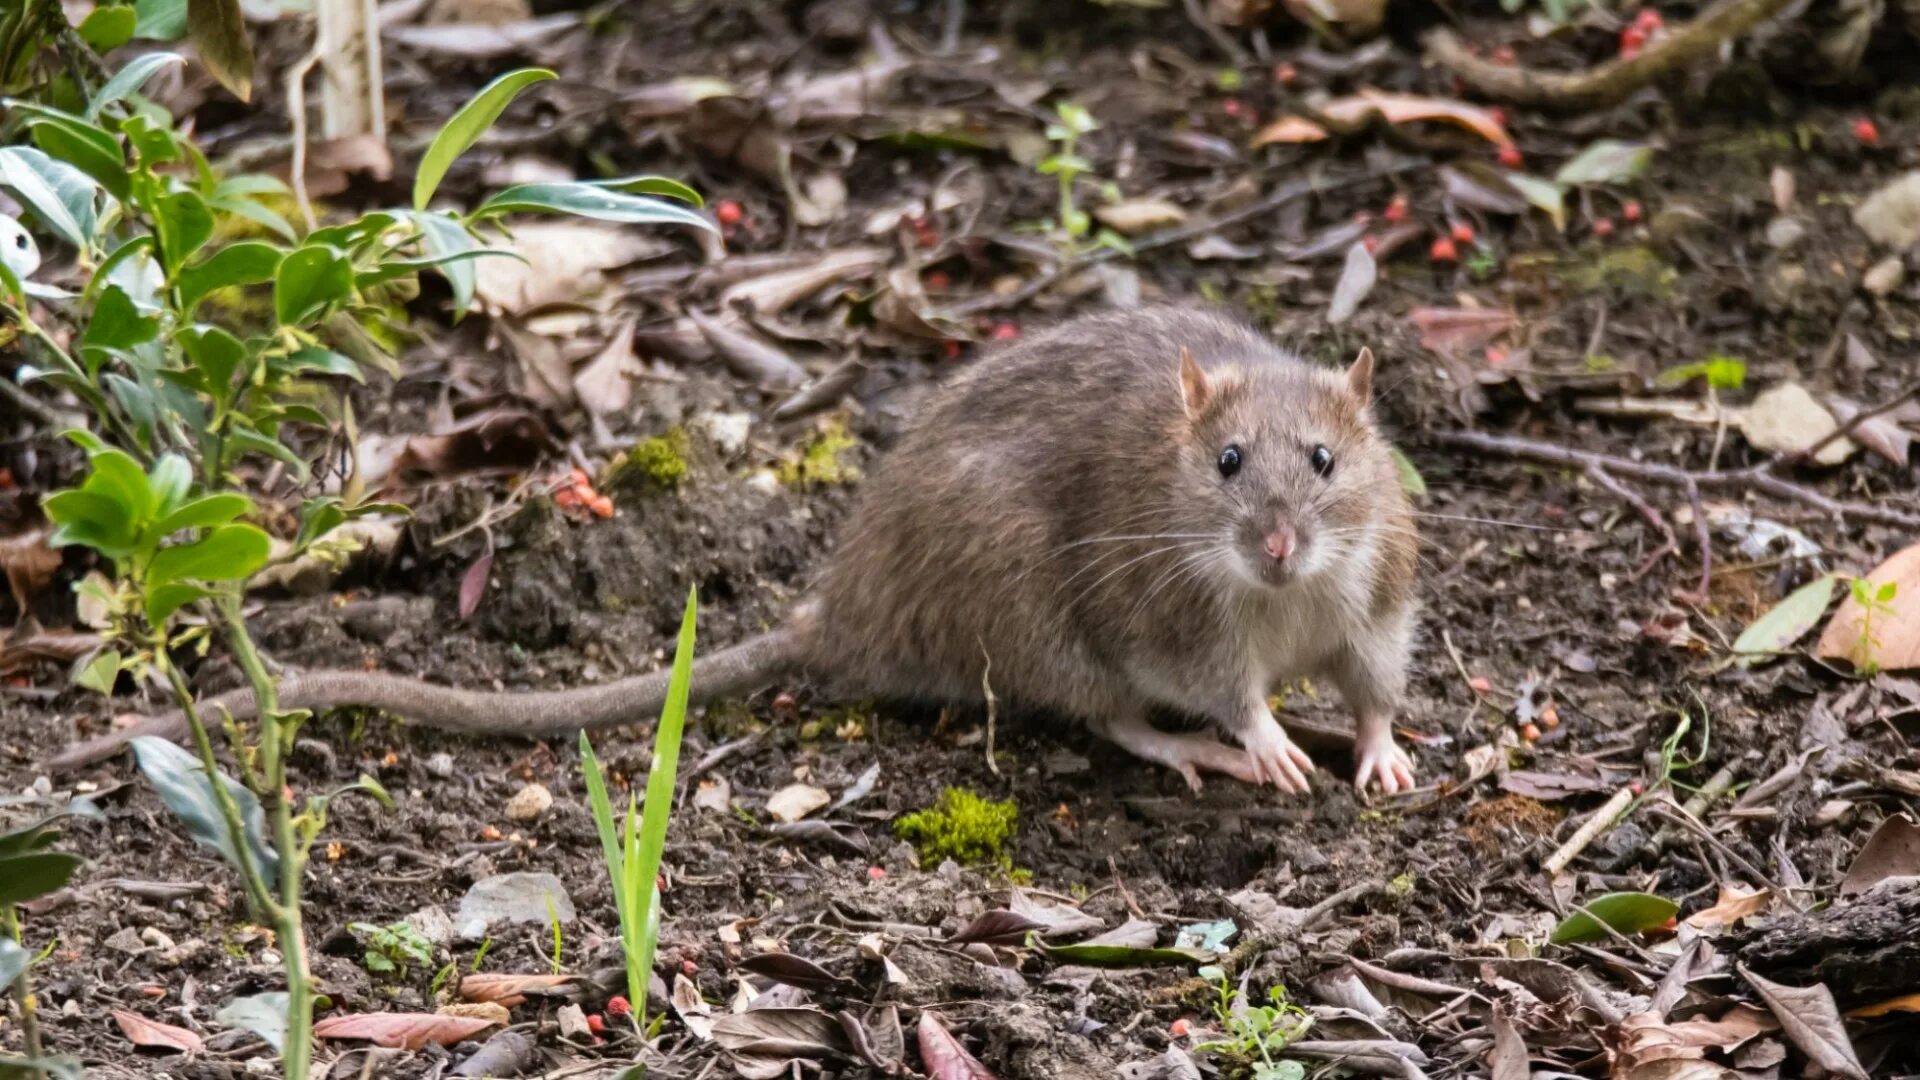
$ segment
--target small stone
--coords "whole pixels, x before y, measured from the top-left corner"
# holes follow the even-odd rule
[[[1913,170],[1878,189],[1857,207],[1853,216],[1854,223],[1875,242],[1891,249],[1905,250],[1920,242],[1920,170]]]
[[[701,418],[702,425],[723,455],[733,457],[743,452],[746,447],[751,427],[751,415],[744,412],[710,413]]]
[[[121,952],[136,955],[145,951],[147,946],[143,944],[140,931],[131,926],[121,928],[109,937],[105,943],[108,948]]]
[[[440,752],[432,755],[424,765],[429,774],[437,778],[444,779],[450,778],[454,774],[455,763],[451,754],[444,752]]]
[[[553,796],[545,786],[537,783],[530,783],[518,791],[507,804],[506,813],[509,819],[519,822],[530,822],[539,818],[553,804]]]
[[[1862,279],[1862,288],[1871,295],[1878,297],[1886,296],[1899,287],[1904,280],[1905,268],[1901,258],[1897,256],[1892,256],[1882,260],[1867,270]]]
[[[447,945],[453,941],[455,933],[453,921],[441,907],[436,905],[423,908],[407,916],[405,922],[425,939],[436,945]]]
[[[475,882],[463,898],[454,920],[461,940],[477,940],[486,935],[488,924],[499,921],[545,925],[556,919],[563,924],[570,924],[576,919],[576,910],[561,881],[551,873],[520,872],[495,875]]]
[[[579,1005],[570,1003],[560,1007],[555,1013],[561,1036],[565,1038],[579,1039],[584,1041],[590,1039],[592,1034],[587,1022],[584,1011]]]
[[[1807,227],[1795,217],[1779,216],[1770,221],[1765,232],[1766,243],[1777,249],[1785,250],[1795,246],[1806,237]]]

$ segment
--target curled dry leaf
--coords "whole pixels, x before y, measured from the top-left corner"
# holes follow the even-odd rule
[[[569,985],[577,981],[573,975],[481,973],[465,976],[459,983],[459,995],[467,1002],[495,1002],[507,1008],[513,1008],[525,1001],[529,991],[543,991]]]
[[[1165,199],[1141,198],[1104,205],[1095,209],[1093,215],[1098,221],[1124,235],[1136,235],[1179,224],[1186,220],[1186,213],[1181,207]]]
[[[1046,925],[1009,910],[993,910],[982,914],[947,941],[948,945],[960,945],[978,942],[993,945],[1012,947],[1022,944],[1029,932],[1046,929]]]
[[[740,281],[727,288],[720,297],[724,307],[744,306],[760,314],[776,315],[834,283],[868,277],[886,265],[888,254],[884,248],[862,247],[837,250],[811,259],[805,264]]]
[[[857,1015],[850,1010],[843,1010],[838,1017],[858,1057],[887,1075],[899,1075],[905,1067],[905,1039],[896,1006],[868,1008],[864,1017]]]
[[[470,1039],[495,1025],[491,1019],[424,1014],[375,1013],[327,1017],[314,1024],[313,1037],[322,1039],[368,1041],[383,1047],[414,1050],[430,1044],[449,1046]]]
[[[1519,319],[1514,313],[1502,309],[1421,307],[1410,312],[1407,319],[1419,330],[1421,346],[1436,352],[1460,354],[1479,350],[1519,327]]]
[[[1487,110],[1458,100],[1394,93],[1365,89],[1352,96],[1333,99],[1317,108],[1320,116],[1343,129],[1355,129],[1376,113],[1391,124],[1430,120],[1446,121],[1465,128],[1500,146],[1512,145],[1512,140],[1496,116]],[[1278,143],[1298,143],[1322,141],[1330,134],[1317,122],[1296,116],[1286,116],[1258,132],[1251,141],[1254,147]]]
[[[559,220],[526,222],[516,226],[512,237],[489,248],[514,255],[473,259],[476,297],[491,311],[522,315],[555,304],[590,305],[607,290],[609,271],[673,250],[670,242],[658,236],[596,222]]]
[[[1895,814],[1883,820],[1856,855],[1840,886],[1841,895],[1858,895],[1887,880],[1920,877],[1920,826],[1907,814]]]
[[[844,1033],[836,1020],[816,1008],[758,1008],[721,1018],[713,1024],[713,1038],[723,1048],[733,1053],[776,1057],[818,1059],[846,1054],[847,1048]]]
[[[671,993],[671,1005],[689,1031],[702,1041],[711,1041],[713,1024],[711,1006],[700,994],[696,984],[683,973],[676,972]]]
[[[1531,1076],[1527,1047],[1518,1029],[1504,1008],[1496,1005],[1491,1014],[1490,1025],[1493,1036],[1488,1055],[1488,1070],[1491,1080],[1527,1080]]]
[[[1742,919],[1766,912],[1772,904],[1774,896],[1771,889],[1747,890],[1735,885],[1722,886],[1717,903],[1688,917],[1685,921],[1687,925],[1703,930],[1716,930],[1733,926]]]
[[[921,1015],[917,1030],[917,1036],[922,1062],[932,1080],[998,1080],[995,1076],[954,1038],[931,1010],[924,1010]]]
[[[485,593],[494,559],[494,554],[490,549],[477,558],[462,575],[458,596],[458,617],[463,621],[473,615]]]
[[[635,380],[645,373],[645,367],[633,348],[633,331],[638,319],[638,315],[628,315],[620,320],[611,331],[605,347],[574,375],[573,390],[583,407],[596,416],[609,416],[625,412],[631,403]]]
[[[201,1036],[187,1029],[151,1020],[126,1010],[114,1009],[112,1015],[123,1034],[136,1046],[153,1049],[168,1049],[188,1053],[199,1053],[205,1049],[205,1043]]]
[[[1875,598],[1875,608],[1869,624],[1867,611],[1849,589],[1826,626],[1814,652],[1822,659],[1848,662],[1858,668],[1871,667],[1880,670],[1905,670],[1920,667],[1920,544],[1901,549],[1865,577],[1866,588]],[[1879,593],[1891,584],[1893,595],[1879,599]]]
[[[1745,964],[1736,964],[1738,972],[1768,1005],[1789,1040],[1815,1063],[1830,1073],[1851,1080],[1866,1080],[1867,1073],[1857,1058],[1831,992],[1823,983],[1808,987],[1792,987],[1772,982],[1754,973]]]
[[[776,792],[768,799],[767,810],[777,820],[783,822],[794,822],[831,803],[831,797],[827,791],[818,787],[802,783],[794,783]]]
[[[1351,319],[1374,287],[1378,278],[1377,262],[1363,243],[1354,243],[1348,250],[1341,276],[1335,288],[1326,317],[1328,324],[1339,325]]]
[[[793,389],[807,380],[807,372],[782,351],[746,330],[739,319],[733,316],[713,317],[689,308],[687,315],[706,339],[713,353],[722,359],[733,374],[767,387]]]
[[[788,952],[767,952],[744,958],[735,967],[799,989],[818,992],[841,988],[846,981],[811,961]]]

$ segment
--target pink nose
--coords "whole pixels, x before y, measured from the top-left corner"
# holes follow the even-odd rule
[[[1264,551],[1277,562],[1285,562],[1295,552],[1297,545],[1296,533],[1292,526],[1281,524],[1264,538]]]

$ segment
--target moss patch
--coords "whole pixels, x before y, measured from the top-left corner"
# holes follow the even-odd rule
[[[1010,858],[1003,850],[1017,828],[1017,807],[1012,800],[995,802],[963,789],[949,787],[932,807],[900,818],[895,824],[895,832],[917,848],[922,866],[932,867],[949,858],[963,865],[993,864],[1004,869],[1010,869]]]
[[[1609,290],[1630,296],[1663,299],[1673,296],[1679,273],[1648,246],[1637,245],[1607,251],[1593,259],[1569,262],[1563,269],[1564,279],[1576,289],[1588,292]]]
[[[786,487],[802,490],[850,483],[860,478],[860,470],[842,456],[857,447],[857,441],[847,431],[844,420],[836,418],[823,428],[818,435],[803,448],[797,457],[781,461],[774,469],[776,478]]]
[[[687,456],[691,445],[683,427],[675,426],[661,435],[641,441],[616,463],[610,473],[608,486],[629,490],[666,491],[677,489],[685,483],[690,471]]]

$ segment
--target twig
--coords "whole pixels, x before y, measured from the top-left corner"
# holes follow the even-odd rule
[[[1633,800],[1634,794],[1631,786],[1625,786],[1620,789],[1576,831],[1574,835],[1544,861],[1543,870],[1551,877],[1558,875],[1601,834],[1606,831]]]
[[[1712,573],[1711,534],[1704,505],[1700,496],[1697,481],[1691,481],[1685,486],[1695,526],[1696,540],[1700,549],[1701,575],[1698,588],[1693,599],[1704,605],[1709,601]]]
[[[1667,800],[1652,800],[1647,804],[1658,816],[1692,833],[1749,876],[1755,883],[1771,890],[1796,912],[1803,909],[1790,893],[1746,859],[1721,841],[1683,809]]]
[[[1189,21],[1215,44],[1235,67],[1245,67],[1249,62],[1248,54],[1232,37],[1209,17],[1201,5],[1201,0],[1183,0],[1183,7]]]
[[[982,640],[981,647],[985,663],[983,670],[981,683],[986,713],[986,764],[995,777],[1001,776],[995,758],[995,741],[997,710],[997,699],[992,690],[990,683],[991,657]]]
[[[1589,465],[1585,472],[1592,481],[1632,505],[1660,535],[1662,539],[1660,546],[1644,558],[1640,566],[1630,575],[1629,580],[1636,581],[1643,577],[1666,555],[1677,550],[1677,539],[1670,526],[1658,510],[1633,491],[1621,484],[1599,465]]]
[[[1776,468],[1783,465],[1794,464],[1814,459],[1821,450],[1852,433],[1867,421],[1893,411],[1920,396],[1920,380],[1906,386],[1894,396],[1874,407],[1858,411],[1826,435],[1799,451],[1782,455],[1771,461],[1755,467],[1756,470]]]
[[[1607,454],[1575,449],[1530,439],[1468,431],[1437,432],[1433,438],[1444,444],[1475,449],[1499,455],[1585,469],[1594,465],[1616,474],[1685,490],[1691,485],[1696,490],[1753,488],[1781,499],[1813,507],[1836,517],[1909,528],[1920,528],[1920,514],[1869,504],[1837,500],[1776,476],[1765,470],[1695,471],[1654,463],[1638,462]]]
[[[1467,89],[1480,96],[1536,108],[1570,111],[1602,108],[1619,103],[1639,89],[1715,55],[1726,44],[1786,10],[1795,0],[1721,0],[1695,19],[1673,29],[1629,58],[1618,58],[1579,73],[1548,72],[1516,65],[1501,65],[1472,55],[1456,33],[1442,27],[1425,38],[1427,57],[1455,74]]]
[[[307,124],[304,80],[321,58],[321,46],[317,41],[312,50],[289,71],[287,78],[288,110],[292,133],[292,156],[290,166],[290,181],[296,200],[309,231],[317,229],[317,220],[309,198],[304,175],[307,151]]]

